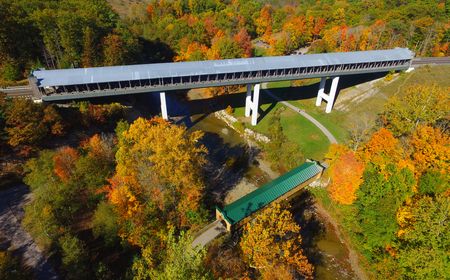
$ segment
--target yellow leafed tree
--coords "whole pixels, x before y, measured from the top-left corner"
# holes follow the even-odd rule
[[[300,228],[292,219],[292,214],[286,210],[282,210],[280,204],[275,204],[265,210],[259,215],[254,222],[245,225],[243,234],[240,245],[247,263],[252,267],[258,269],[262,275],[270,275],[274,272],[272,268],[283,267],[283,274],[287,271],[294,275],[295,271],[307,279],[312,279],[313,267],[304,255],[300,246],[302,240],[299,234]]]
[[[205,162],[204,155],[207,151],[203,145],[198,145],[197,141],[203,136],[202,132],[198,131],[188,135],[185,128],[170,124],[161,118],[157,117],[149,121],[141,118],[137,119],[130,127],[128,131],[123,132],[119,145],[119,149],[116,155],[117,165],[117,175],[122,178],[132,194],[130,198],[136,196],[138,200],[146,201],[151,200],[161,209],[170,209],[172,218],[176,216],[181,225],[187,224],[185,213],[191,210],[196,211],[200,197],[200,192],[203,187],[200,174],[200,167]]]

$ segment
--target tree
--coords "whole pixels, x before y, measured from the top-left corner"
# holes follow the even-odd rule
[[[251,57],[252,55],[252,49],[251,38],[250,36],[244,28],[242,28],[233,38],[233,40],[237,42],[237,43],[244,51],[245,56],[247,57]]]
[[[407,89],[403,97],[397,94],[390,98],[384,108],[385,112],[384,113],[387,120],[387,128],[397,136],[407,134],[413,134],[420,126],[427,125],[435,125],[444,120],[450,113],[450,88],[443,88],[434,83],[430,85],[416,85]]]
[[[1,279],[10,280],[12,280],[33,279],[33,276],[28,272],[25,269],[20,263],[17,257],[12,256],[11,252],[7,251],[3,252],[4,251],[0,251],[0,271]]]
[[[94,217],[91,224],[92,225],[93,233],[95,238],[103,237],[105,245],[108,247],[112,247],[116,245],[120,242],[119,233],[121,227],[118,223],[119,218],[114,209],[116,206],[107,202],[103,201],[98,206],[95,212]]]
[[[356,192],[359,188],[360,184],[363,182],[362,177],[365,167],[363,163],[357,159],[354,152],[351,151],[340,156],[338,161],[334,167],[331,184],[328,189],[333,200],[339,203],[348,205],[353,203],[356,198]]]
[[[402,235],[402,241],[405,243],[401,245],[398,256],[399,262],[403,269],[403,275],[408,278],[421,279],[448,279],[450,276],[450,230],[449,226],[450,220],[450,197],[439,195],[435,198],[425,196],[417,202],[417,206],[412,209],[412,216],[410,220],[412,227]]]
[[[303,14],[298,17],[293,16],[283,25],[283,30],[289,37],[290,41],[292,45],[291,48],[294,49],[299,48],[297,47],[302,46],[308,41],[309,41],[312,30],[308,27],[306,18]]]
[[[255,221],[244,226],[244,232],[240,244],[244,257],[249,266],[257,269],[264,273],[269,271],[272,267],[287,266],[292,275],[298,274],[307,279],[312,279],[313,269],[312,265],[310,264],[300,248],[300,245],[302,240],[299,234],[300,228],[292,219],[292,214],[286,210],[281,210],[280,204],[274,204],[267,208],[257,217]]]
[[[131,125],[127,131],[122,132],[116,157],[117,163],[116,174],[110,181],[110,185],[106,191],[110,202],[116,205],[122,227],[121,233],[123,237],[127,237],[132,243],[144,246],[149,240],[145,241],[144,235],[149,236],[148,231],[157,232],[157,228],[153,227],[152,222],[159,226],[167,222],[177,226],[191,226],[201,222],[202,218],[197,213],[201,196],[200,192],[203,187],[201,179],[200,167],[204,162],[204,154],[207,150],[202,146],[198,146],[197,141],[203,136],[199,130],[187,136],[185,128],[170,124],[158,116],[149,121],[140,118]],[[146,224],[149,225],[146,233]]]
[[[388,164],[382,174],[374,167],[367,168],[364,172],[364,183],[360,185],[360,189],[357,192],[357,200],[355,201],[358,211],[357,222],[363,236],[360,240],[362,247],[369,251],[374,252],[394,243],[396,239],[395,233],[399,230],[397,218],[397,212],[406,200],[412,197],[416,182],[413,172],[406,168],[400,169],[398,165]]]
[[[142,257],[133,264],[134,280],[156,279],[161,280],[169,279],[180,280],[200,279],[202,280],[211,279],[210,275],[202,265],[203,260],[206,254],[206,248],[199,246],[194,248],[191,244],[194,239],[188,233],[182,232],[178,238],[175,237],[173,228],[169,232],[164,245],[165,249],[165,253],[160,263],[156,263],[151,248],[144,248],[142,252]]]
[[[83,241],[80,240],[76,237],[69,234],[66,234],[59,239],[62,252],[62,265],[63,269],[67,272],[67,279],[84,279],[88,278],[90,274],[89,267],[90,265],[89,254],[85,245]]]
[[[110,66],[123,65],[125,61],[125,56],[126,50],[123,42],[119,36],[112,34],[107,35],[102,41],[103,49],[103,56],[104,60],[103,64],[106,66]]]
[[[347,126],[350,136],[350,143],[353,147],[353,150],[356,151],[360,145],[368,136],[371,131],[375,125],[375,117],[367,112],[357,115],[352,115],[349,122]]]
[[[412,157],[417,167],[418,172],[422,173],[428,170],[434,170],[439,171],[442,173],[447,173],[450,169],[450,137],[439,129],[428,126],[425,126],[418,129],[416,133],[412,136],[411,144],[414,150]]]
[[[266,5],[260,12],[258,16],[255,21],[256,31],[260,37],[262,35],[266,32],[267,27],[272,26],[272,20],[271,13],[270,13],[273,9],[270,5]]]
[[[66,147],[58,151],[53,159],[55,163],[55,173],[61,180],[66,182],[70,179],[74,179],[73,177],[76,172],[76,161],[81,157],[76,149],[70,147]]]
[[[403,167],[409,165],[403,161],[404,154],[399,142],[393,135],[391,132],[384,128],[382,128],[372,136],[369,142],[364,145],[360,150],[359,154],[363,161],[367,163],[370,163],[378,168],[382,172],[388,164],[393,163],[397,164],[401,162]]]
[[[16,98],[7,111],[6,131],[9,136],[9,144],[13,146],[22,146],[22,151],[25,153],[40,145],[45,138],[51,135],[63,135],[65,126],[60,115],[52,105],[45,105],[42,103],[34,103],[33,101],[22,98]]]
[[[324,157],[326,161],[326,163],[330,166],[327,171],[328,174],[330,178],[332,177],[334,173],[334,169],[341,156],[346,153],[350,150],[349,147],[343,144],[338,144],[332,143],[329,148],[329,150],[327,154],[326,153]]]

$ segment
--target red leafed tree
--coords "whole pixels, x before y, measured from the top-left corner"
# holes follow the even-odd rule
[[[208,16],[205,16],[203,19],[203,25],[205,28],[207,33],[207,37],[210,39],[211,39],[216,35],[219,30],[219,28],[214,25],[214,19]]]
[[[334,169],[331,183],[328,189],[330,193],[331,198],[335,201],[341,204],[350,205],[355,201],[356,197],[356,192],[363,181],[362,177],[365,167],[363,162],[358,160],[355,156],[355,154],[353,151],[349,151],[341,156],[338,161]]]
[[[76,173],[76,168],[75,164],[77,160],[78,160],[80,156],[77,150],[73,148],[67,147],[57,152],[57,153],[53,159],[55,163],[55,168],[54,173],[63,181],[67,181]]]
[[[317,39],[320,35],[320,34],[323,30],[325,26],[325,20],[326,19],[317,17],[315,20],[314,29],[313,27],[312,32],[313,37],[312,39],[313,41]]]
[[[234,36],[233,38],[237,43],[244,51],[244,52],[247,57],[251,57],[252,53],[251,52],[251,38],[250,36],[244,28],[242,28],[239,33]]]

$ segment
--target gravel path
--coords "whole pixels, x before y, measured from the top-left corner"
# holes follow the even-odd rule
[[[288,107],[294,110],[305,117],[316,125],[327,137],[332,144],[335,143],[335,144],[339,143],[337,141],[331,133],[320,123],[311,116],[305,112],[285,101],[284,101],[277,96],[270,92],[267,88],[267,83],[262,83],[262,87],[267,94],[276,100],[282,103]]]
[[[194,239],[192,243],[191,242],[192,247],[199,245],[202,247],[204,246],[213,240],[222,233],[226,232],[226,228],[225,228],[220,220],[217,220],[205,227],[210,227],[210,228],[201,233],[198,237]]]
[[[0,232],[10,241],[12,245],[16,247],[22,255],[24,260],[31,268],[39,280],[50,279],[57,280],[59,278],[52,267],[26,230],[22,226],[8,205],[9,202],[13,202],[13,209],[21,209],[24,204],[28,201],[28,198],[22,199],[22,197],[30,193],[28,185],[21,185],[23,186],[16,187],[0,193]]]

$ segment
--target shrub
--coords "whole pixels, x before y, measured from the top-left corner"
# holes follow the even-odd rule
[[[235,128],[235,130],[241,133],[243,133],[245,131],[245,127],[244,124],[238,121],[239,122],[235,122],[231,125]]]
[[[0,252],[0,278],[2,279],[6,279],[13,280],[30,279],[32,276],[27,273],[23,266],[20,263],[17,258],[12,256],[10,252],[6,251],[8,252]]]
[[[231,106],[229,105],[226,110],[227,114],[229,115],[233,113],[233,110]]]

